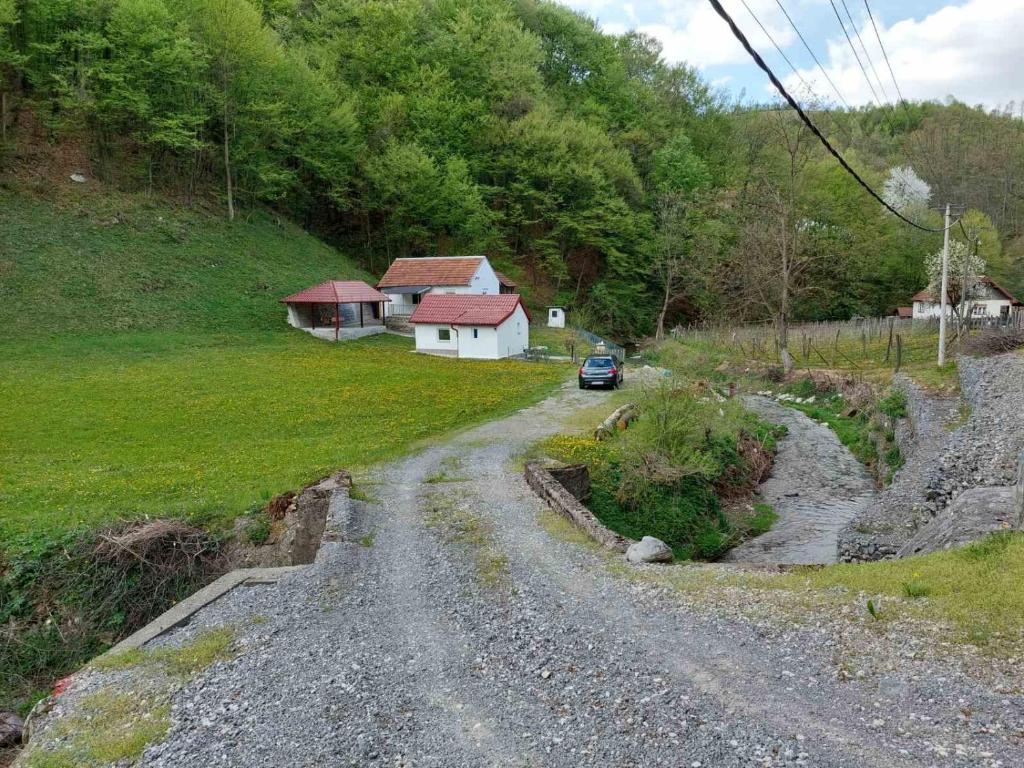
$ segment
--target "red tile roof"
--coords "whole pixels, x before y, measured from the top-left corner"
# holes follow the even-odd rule
[[[514,313],[517,306],[522,306],[529,320],[529,313],[518,294],[481,295],[477,294],[428,294],[423,297],[411,316],[410,321],[414,323],[441,324],[467,326],[498,326]]]
[[[363,281],[339,281],[331,280],[281,299],[281,303],[354,303],[391,301],[388,297],[373,288]]]
[[[506,276],[502,273],[495,271],[495,274],[500,284],[509,288],[514,288],[518,286],[518,283],[511,279]]]
[[[896,315],[901,318],[912,318],[913,314],[913,310],[912,307],[897,307],[896,311]]]
[[[436,257],[400,258],[395,260],[377,284],[378,288],[405,286],[458,286],[469,285],[484,257]]]

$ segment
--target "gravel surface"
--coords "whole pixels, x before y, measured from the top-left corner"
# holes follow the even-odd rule
[[[960,398],[956,396],[940,396],[927,392],[901,373],[894,377],[893,386],[906,394],[908,417],[897,426],[897,441],[905,462],[890,484],[879,493],[876,502],[867,506],[840,534],[840,559],[846,561],[868,561],[894,556],[920,527],[932,519],[938,507],[926,497],[927,489],[938,477],[938,460],[949,437],[949,426],[959,418]]]
[[[875,500],[874,482],[866,469],[839,440],[830,428],[813,420],[801,412],[766,397],[752,396],[745,398],[746,404],[768,421],[786,426],[788,433],[780,442],[771,475],[759,488],[760,493],[779,515],[771,530],[731,550],[724,559],[730,562],[769,564],[822,564],[836,562],[838,558],[837,540],[840,530]]]
[[[971,412],[961,427],[951,428],[961,419],[959,398],[931,395],[902,376],[897,382],[908,394],[909,420],[897,436],[907,462],[875,503],[855,518],[839,537],[842,560],[870,560],[894,556],[918,531],[968,488],[1011,485],[1015,479],[1018,453],[1024,448],[1024,354],[1011,353],[985,358],[959,357],[958,363],[964,400]]]
[[[172,729],[165,742],[148,748],[140,764],[176,768],[223,766],[677,766],[693,768],[800,765],[817,767],[1024,766],[1024,710],[1019,690],[999,689],[1005,682],[966,675],[954,661],[956,653],[900,633],[890,642],[879,629],[834,609],[771,607],[761,594],[714,585],[719,576],[737,573],[728,566],[626,566],[620,558],[549,532],[542,505],[527,487],[513,457],[528,445],[559,428],[558,415],[604,396],[573,386],[513,417],[471,430],[379,471],[369,504],[335,496],[327,536],[316,564],[273,585],[236,589],[197,614],[194,621],[158,641],[170,645],[186,642],[213,626],[237,627],[238,656],[216,663],[173,695]],[[686,598],[648,579],[673,574],[710,584],[700,598]],[[860,630],[869,660],[850,669],[844,643],[851,625]],[[105,682],[101,673],[85,673],[66,695],[70,708],[75,698]]]
[[[967,488],[986,486],[1003,486],[1012,484],[1016,476],[1018,455],[1024,446],[1024,357],[1021,353],[1011,353],[985,358],[958,358],[958,364],[964,396],[971,409],[969,420],[951,435],[944,445],[938,464],[938,472],[929,485],[927,494],[940,510]]]

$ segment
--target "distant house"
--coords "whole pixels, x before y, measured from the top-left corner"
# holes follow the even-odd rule
[[[377,284],[377,288],[391,300],[387,310],[388,315],[411,315],[424,296],[431,294],[470,294],[493,295],[514,292],[515,283],[497,274],[485,256],[468,256],[464,257],[435,257],[401,258],[395,260]]]
[[[892,314],[897,317],[901,319],[909,319],[913,317],[913,307],[909,306],[903,307],[897,307]]]
[[[343,331],[355,328],[363,329],[377,327],[383,329],[386,304],[391,301],[387,296],[361,281],[342,281],[330,280],[281,299],[288,309],[288,323],[294,327],[310,331],[319,336],[327,337],[332,335],[336,341],[343,335]]]
[[[497,359],[521,354],[529,345],[529,328],[530,316],[518,294],[485,295],[432,293],[423,296],[409,319],[415,330],[416,350],[420,352],[463,358]]]
[[[494,272],[499,282],[499,292],[505,294],[513,294],[518,293],[518,284],[500,272]]]
[[[978,280],[978,289],[976,297],[970,300],[971,317],[1007,320],[1019,312],[1024,305],[991,278],[982,276]],[[917,319],[939,318],[941,311],[941,304],[937,295],[925,289],[912,296],[912,318]],[[953,314],[952,299],[947,300],[947,315]]]

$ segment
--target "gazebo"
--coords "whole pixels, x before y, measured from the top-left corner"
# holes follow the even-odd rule
[[[288,309],[288,323],[294,327],[313,331],[334,328],[334,340],[338,340],[342,327],[359,327],[384,326],[384,302],[390,302],[389,298],[363,281],[344,281],[330,280],[281,299]]]

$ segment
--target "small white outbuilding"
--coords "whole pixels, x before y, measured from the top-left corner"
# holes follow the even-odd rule
[[[409,319],[415,330],[416,351],[425,353],[463,358],[498,359],[522,354],[529,345],[529,327],[530,317],[518,294],[479,295],[475,294],[425,294]]]
[[[558,306],[550,306],[548,309],[548,319],[547,326],[555,328],[565,328],[565,311],[564,307]]]

